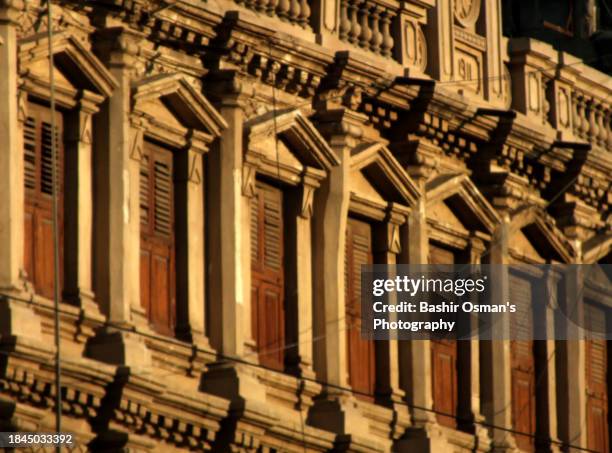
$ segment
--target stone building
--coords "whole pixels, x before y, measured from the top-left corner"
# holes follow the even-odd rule
[[[504,37],[500,0],[110,0],[53,2],[51,47],[44,1],[0,0],[0,431],[50,431],[54,429],[53,255],[51,142],[58,145],[62,376],[62,428],[78,437],[78,451],[198,451],[268,453],[333,452],[430,452],[609,451],[609,397],[612,361],[605,341],[550,341],[545,343],[405,341],[369,342],[359,338],[360,265],[367,263],[610,263],[612,240],[610,215],[612,162],[612,78],[586,62],[529,34],[526,19]],[[498,296],[534,297],[528,280],[505,275],[499,279]],[[588,304],[590,293],[585,291],[585,314],[593,322],[606,322],[602,307]],[[57,134],[52,131],[50,60],[54,68]],[[607,3],[577,0],[569,2],[594,11]],[[589,30],[597,31],[597,22],[590,16]]]

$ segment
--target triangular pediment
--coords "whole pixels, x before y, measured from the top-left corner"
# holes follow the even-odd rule
[[[564,263],[570,263],[575,255],[575,251],[573,247],[560,230],[556,227],[552,218],[540,207],[530,205],[519,208],[511,214],[511,221],[509,227],[510,246],[514,247],[514,241],[520,231],[528,240],[533,247],[542,258],[547,261],[555,260]]]
[[[500,221],[499,215],[468,176],[464,174],[446,174],[437,177],[427,183],[426,188],[427,209],[430,217],[436,211],[436,207],[440,207],[442,202],[449,208],[453,215],[465,229],[481,231],[491,235]]]
[[[314,126],[300,111],[296,110],[269,112],[253,119],[248,121],[245,125],[245,146],[247,150],[256,150],[261,153],[263,148],[276,150],[276,137],[279,137],[278,144],[284,144],[286,149],[304,166],[326,171],[339,164],[338,158],[325,140]]]
[[[440,201],[428,210],[428,218],[447,229],[464,234],[469,234],[469,230],[465,226],[461,220],[457,217],[453,211],[444,201]]]
[[[156,113],[147,110],[147,105],[154,101],[162,103],[166,111],[170,112],[178,124],[187,129],[202,131],[212,137],[219,136],[221,132],[227,125],[222,117],[203,95],[198,91],[180,74],[160,74],[139,81],[132,86],[132,99],[134,111],[149,117],[153,121],[157,120]]]
[[[380,203],[385,203],[385,199],[374,187],[366,178],[360,170],[353,170],[350,174],[351,191],[359,194],[363,198]]]
[[[252,146],[252,150],[256,151],[261,156],[268,161],[279,164],[280,166],[293,168],[299,171],[303,170],[304,166],[292,151],[283,141],[279,140],[278,141],[272,136],[267,136]]]
[[[384,144],[376,143],[370,143],[358,146],[351,151],[350,169],[352,173],[359,172],[368,184],[370,192],[374,192],[387,202],[393,202],[409,207],[414,207],[420,194],[417,187],[406,172]],[[358,195],[368,196],[359,192],[361,178],[351,179],[351,190]]]
[[[88,90],[106,97],[110,95],[117,83],[109,72],[99,59],[76,38],[59,32],[53,39],[54,66],[58,69],[55,76],[59,84],[68,83],[75,88]],[[45,32],[28,37],[19,41],[20,72],[25,73],[30,72],[38,75],[44,80],[48,80],[48,67],[49,53],[48,38]]]

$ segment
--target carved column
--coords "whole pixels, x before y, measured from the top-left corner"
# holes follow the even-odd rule
[[[254,189],[255,169],[248,166],[243,166],[243,134],[244,114],[242,102],[245,95],[243,82],[237,80],[234,73],[226,73],[219,77],[227,76],[227,87],[224,80],[219,80],[218,84],[221,94],[211,91],[211,97],[218,99],[217,108],[228,125],[209,153],[208,162],[208,174],[211,190],[206,194],[210,212],[217,214],[209,218],[210,247],[209,251],[210,265],[209,269],[210,285],[210,317],[216,321],[211,326],[210,339],[212,346],[225,355],[236,356],[243,356],[245,352],[245,343],[252,344],[250,313],[250,275],[251,271],[249,237],[249,195]]]
[[[399,348],[400,384],[406,395],[411,413],[413,427],[407,430],[403,440],[397,443],[402,447],[405,441],[405,448],[430,453],[441,451],[446,451],[449,447],[440,428],[437,423],[433,409],[433,401],[431,351],[431,340],[400,341]],[[413,266],[412,272],[419,272],[428,262],[428,234],[426,204],[424,193],[425,179],[418,179],[421,195],[416,205],[408,217],[408,223],[402,228],[402,237],[406,246],[400,255],[401,262]]]
[[[375,341],[376,361],[376,373],[377,393],[387,396],[390,406],[395,410],[395,418],[393,438],[398,438],[409,424],[409,411],[403,402],[406,394],[401,384],[400,351],[400,341],[396,339],[390,339],[386,341]],[[391,203],[388,209],[387,218],[383,224],[380,232],[375,233],[374,242],[375,263],[385,263],[392,267],[402,260],[398,256],[407,245],[402,241],[401,228],[405,222],[409,213],[407,208]],[[389,272],[386,278],[396,278],[397,272]],[[389,300],[390,304],[397,303],[397,300]]]
[[[545,332],[546,340],[535,341],[536,360],[540,361],[541,376],[536,383],[536,393],[539,399],[536,403],[540,406],[543,416],[537,422],[537,430],[548,443],[547,448],[552,452],[560,452],[559,445],[557,415],[557,394],[556,371],[555,328],[554,310],[558,308],[558,294],[557,287],[560,276],[556,274],[554,268],[549,270],[542,280],[545,285],[541,290],[541,297],[546,303],[541,306],[542,313],[536,314],[535,320],[542,323],[534,326],[537,332]]]
[[[557,390],[560,395],[558,408],[559,420],[558,430],[559,436],[563,441],[580,448],[585,448],[587,444],[586,417],[586,355],[584,335],[582,328],[584,324],[583,301],[584,282],[583,267],[579,265],[573,265],[566,274],[565,283],[565,297],[560,300],[565,305],[564,309],[566,313],[574,313],[574,322],[566,322],[563,327],[565,331],[560,332],[559,336],[566,336],[568,340],[558,342],[557,358],[559,375],[563,377],[557,383]],[[579,449],[569,449],[572,453],[580,451]],[[576,262],[581,262],[583,257],[578,257]]]
[[[17,59],[18,49],[16,28],[21,1],[0,0],[0,98],[2,105],[0,112],[0,289],[3,293],[19,293],[24,290],[23,272],[24,262],[24,180],[23,125],[26,115],[25,107],[26,101],[26,93],[18,91]],[[39,317],[33,313],[31,309],[14,300],[1,298],[0,303],[0,337],[4,335],[41,339],[41,330]]]
[[[206,343],[205,333],[205,275],[206,271],[205,248],[204,188],[203,157],[202,152],[191,146],[186,149],[179,151],[175,156],[175,179],[174,186],[177,200],[181,200],[177,204],[175,225],[176,231],[176,258],[177,336],[187,341],[202,345]]]
[[[95,144],[94,156],[96,195],[94,208],[96,221],[94,283],[97,297],[111,324],[133,325],[136,321],[142,329],[147,327],[140,299],[140,220],[139,191],[140,159],[142,151],[142,131],[132,127],[131,106],[131,73],[136,62],[141,34],[119,27],[99,31],[95,38],[94,47],[102,62],[106,64],[118,85],[96,116],[94,126],[101,132]],[[145,365],[149,363],[150,355],[140,337],[110,328],[90,341],[87,352],[93,357],[112,362]]]
[[[315,178],[307,169],[300,186],[297,190],[297,197],[292,197],[294,203],[289,222],[287,234],[290,242],[287,252],[294,266],[287,274],[287,322],[294,327],[290,329],[292,337],[286,337],[287,344],[291,345],[287,352],[289,364],[289,371],[302,376],[315,377],[312,369],[313,309],[312,278],[312,234],[311,230],[315,190],[319,185],[319,178]]]
[[[489,451],[490,444],[487,431],[482,425],[484,417],[481,413],[481,394],[480,371],[481,364],[480,355],[480,343],[478,333],[478,317],[474,314],[465,319],[473,339],[458,341],[458,359],[460,364],[458,380],[459,394],[459,404],[458,411],[459,419],[465,424],[458,427],[478,437],[477,451]],[[479,271],[482,255],[485,251],[485,246],[481,238],[471,237],[466,255],[466,262],[471,264],[471,272]]]
[[[64,218],[65,233],[64,238],[65,273],[64,298],[72,303],[81,307],[98,311],[98,306],[94,301],[92,267],[93,202],[92,135],[92,115],[98,111],[97,107],[92,102],[87,100],[87,93],[84,92],[81,100],[73,112],[69,114],[65,129],[65,143],[67,148],[65,165],[66,179],[65,202],[66,212],[72,213]]]
[[[21,275],[24,264],[24,198],[23,137],[22,124],[19,120],[20,116],[18,101],[18,66],[17,61],[18,47],[16,31],[19,9],[22,2],[0,0],[0,97],[3,107],[0,112],[0,182],[0,288],[11,290],[23,289]]]
[[[492,340],[486,334],[480,344],[481,366],[481,393],[483,402],[482,410],[488,424],[495,426],[489,431],[492,439],[492,447],[495,451],[512,452],[517,451],[515,441],[510,431],[512,426],[511,381],[511,366],[510,341],[504,340]],[[489,278],[489,288],[492,301],[509,301],[509,287],[508,272],[504,265],[508,265],[509,218],[505,217],[498,227],[493,237],[487,262],[491,265],[491,272]],[[509,317],[498,314],[495,318],[500,321],[495,324],[495,338],[509,338]]]
[[[329,127],[334,134],[326,137],[332,148],[336,152],[341,164],[331,169],[327,177],[315,194],[315,223],[314,228],[315,242],[318,246],[314,248],[315,289],[314,308],[314,335],[322,339],[314,343],[314,361],[317,377],[322,381],[338,386],[348,387],[348,377],[346,351],[345,307],[344,300],[344,256],[347,219],[350,196],[349,187],[350,152],[355,144],[355,139],[348,134],[339,134],[335,124],[343,124],[345,131],[351,127],[345,124],[347,112],[340,111],[330,114],[322,114],[318,123],[328,123],[322,128]],[[329,391],[333,393],[334,389],[330,386]]]

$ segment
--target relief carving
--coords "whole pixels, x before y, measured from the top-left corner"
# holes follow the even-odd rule
[[[455,18],[459,24],[466,28],[474,26],[475,22],[477,21],[480,11],[481,4],[480,0],[454,0],[454,10]]]
[[[457,65],[458,75],[460,79],[470,83],[460,85],[465,89],[479,94],[481,90],[480,63],[477,57],[460,51],[457,51]]]
[[[558,94],[558,103],[557,107],[558,109],[558,117],[560,124],[564,127],[569,127],[570,109],[570,104],[568,94],[565,89],[559,89]]]
[[[419,25],[412,22],[406,22],[406,49],[408,64],[422,71],[425,70],[427,62],[427,50],[425,37]]]

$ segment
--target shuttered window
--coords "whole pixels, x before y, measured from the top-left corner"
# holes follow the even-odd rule
[[[524,451],[534,451],[534,437],[536,429],[536,392],[534,343],[528,340],[511,340],[512,413],[513,430],[523,434],[515,434],[517,445]],[[532,335],[533,325],[532,285],[530,280],[521,276],[510,274],[509,278],[510,294],[510,300],[517,305],[517,312],[510,317],[512,329],[518,338],[527,338]]]
[[[37,293],[47,297],[53,297],[54,275],[53,229],[52,222],[52,202],[53,184],[51,111],[48,107],[30,102],[28,106],[28,115],[24,124],[24,181],[25,187],[24,246],[24,266],[29,278]],[[63,179],[64,170],[63,119],[61,113],[55,112],[55,141],[57,149],[58,205],[58,223],[60,250],[60,285],[63,280],[63,210],[64,200]]]
[[[155,144],[145,141],[140,170],[140,227],[141,231],[140,250],[141,303],[147,314],[149,322],[156,331],[167,335],[173,335],[175,322],[175,267],[174,204],[172,152]]]
[[[361,338],[361,265],[373,264],[372,249],[372,228],[370,224],[350,217],[347,224],[345,259],[346,327],[347,335],[347,352],[349,383],[351,387],[356,393],[359,398],[372,400],[375,390],[375,353],[373,341]]]
[[[456,421],[458,394],[457,355],[457,342],[453,340],[432,339],[431,344],[432,370],[432,381],[433,403],[437,418],[439,423],[453,428],[456,428]],[[429,264],[451,265],[455,263],[455,254],[453,250],[434,243],[430,243],[429,248]]]
[[[587,447],[592,451],[604,453],[609,451],[608,412],[608,353],[606,340],[598,338],[592,338],[585,341],[586,357],[586,380],[587,422]],[[587,332],[606,333],[606,312],[599,306],[586,302],[585,307],[585,327]]]
[[[280,370],[284,369],[285,319],[284,294],[284,241],[283,194],[281,189],[259,181],[256,185],[256,194],[251,198],[250,213],[251,262],[252,326],[260,363],[267,367]]]

